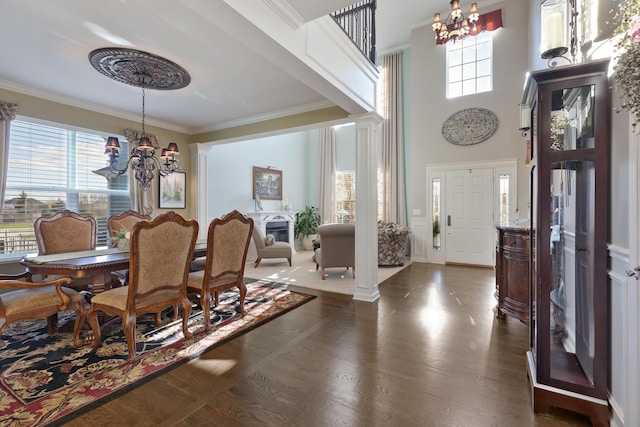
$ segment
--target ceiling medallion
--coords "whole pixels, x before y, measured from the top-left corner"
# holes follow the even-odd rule
[[[179,89],[187,86],[191,79],[189,73],[179,65],[165,58],[149,53],[133,49],[119,48],[101,48],[93,51],[89,54],[89,59],[92,65],[97,71],[114,80],[137,87],[142,87],[146,89],[170,90]]]
[[[456,145],[464,146],[477,144],[486,140],[494,134],[498,125],[498,118],[492,111],[482,108],[468,108],[457,112],[448,117],[443,124],[442,129],[442,134],[449,143]]]

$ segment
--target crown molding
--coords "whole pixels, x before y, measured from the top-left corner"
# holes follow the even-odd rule
[[[128,113],[118,110],[109,108],[96,104],[61,95],[56,93],[46,91],[6,80],[0,79],[0,88],[30,96],[65,105],[112,116],[136,122],[141,121],[141,114]],[[152,119],[145,117],[145,123],[168,130],[186,134],[193,134],[191,129],[173,124]]]
[[[336,105],[328,100],[324,100],[293,107],[287,108],[258,115],[250,116],[243,118],[220,122],[214,124],[206,127],[195,130],[192,134],[199,134],[224,129],[236,127],[289,116],[297,114],[301,114],[317,110],[333,107]]]
[[[304,20],[302,16],[298,13],[296,9],[291,6],[286,0],[264,0],[264,3],[269,7],[288,25],[295,30],[297,30],[304,24]]]

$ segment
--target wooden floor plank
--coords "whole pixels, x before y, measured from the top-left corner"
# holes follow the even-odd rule
[[[112,425],[329,426],[574,426],[590,425],[584,416],[554,409],[550,415],[533,414],[524,354],[528,345],[528,327],[515,319],[498,320],[495,316],[495,282],[493,269],[414,263],[380,285],[381,298],[376,303],[354,302],[350,296],[312,291],[318,298],[159,377],[69,422],[68,426]]]

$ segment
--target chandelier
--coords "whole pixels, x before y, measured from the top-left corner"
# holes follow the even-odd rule
[[[435,13],[432,28],[436,35],[436,39],[440,40],[443,44],[450,40],[455,43],[457,40],[461,40],[471,32],[476,30],[476,24],[480,16],[477,10],[477,3],[472,3],[470,11],[467,18],[465,18],[460,7],[460,0],[451,0],[450,4],[451,8],[450,12],[445,21],[441,21],[441,17],[440,13]]]
[[[176,142],[171,142],[161,151],[160,160],[156,157],[156,148],[145,132],[145,89],[159,89],[164,90],[177,89],[187,86],[190,81],[190,76],[182,67],[164,58],[144,52],[130,49],[118,48],[105,48],[92,51],[89,55],[89,60],[96,70],[113,79],[142,89],[142,115],[141,132],[130,151],[129,158],[122,168],[118,168],[121,147],[118,138],[112,136],[108,137],[105,146],[105,153],[108,157],[108,170],[118,177],[131,169],[142,190],[148,190],[157,172],[161,176],[166,176],[171,173],[181,170],[175,157],[180,154]]]

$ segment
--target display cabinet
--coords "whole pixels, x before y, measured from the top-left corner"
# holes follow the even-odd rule
[[[531,210],[531,238],[530,311],[530,348],[526,355],[535,412],[547,412],[551,405],[588,415],[594,425],[609,425],[607,394],[608,364],[608,283],[607,264],[610,134],[610,88],[608,80],[608,59],[530,72],[528,76],[522,101],[530,106],[532,115]]]

